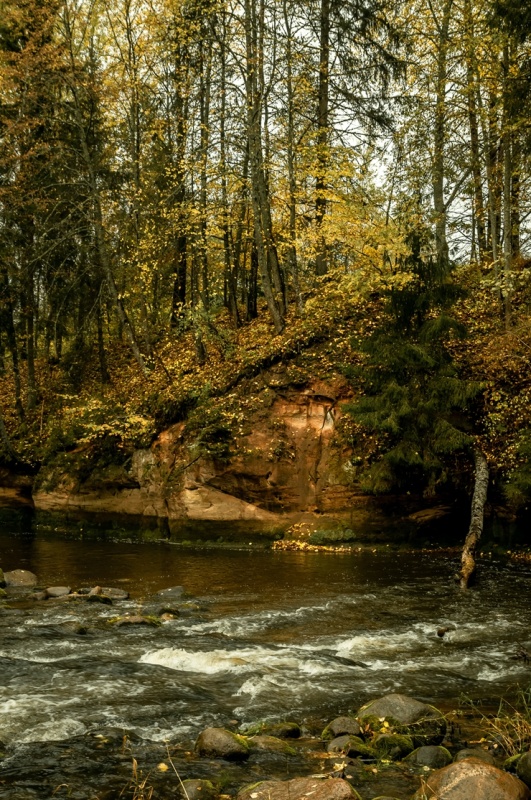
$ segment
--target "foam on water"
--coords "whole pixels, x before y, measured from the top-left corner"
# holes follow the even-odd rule
[[[301,654],[289,649],[275,649],[256,647],[241,648],[235,651],[215,650],[204,652],[168,647],[142,654],[139,662],[163,666],[173,670],[213,675],[226,672],[241,673],[258,670],[285,670],[313,675],[321,675],[332,674],[336,669],[333,665],[306,658],[301,658]]]
[[[15,741],[20,744],[34,742],[59,741],[83,734],[87,731],[86,726],[74,719],[65,718],[60,720],[52,720],[33,727],[26,733],[18,737]]]

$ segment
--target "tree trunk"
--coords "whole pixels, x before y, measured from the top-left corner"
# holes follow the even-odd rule
[[[2,280],[2,294],[4,298],[5,306],[5,318],[7,345],[12,357],[12,363],[15,394],[15,406],[20,423],[24,421],[24,410],[21,397],[21,384],[19,354],[14,319],[14,312],[12,295],[7,266],[1,262],[0,272],[0,276]]]
[[[489,473],[488,465],[484,454],[477,449],[474,454],[475,468],[475,483],[471,509],[471,521],[462,552],[460,580],[461,589],[468,589],[475,576],[476,568],[476,562],[475,558],[477,545],[481,537],[484,518],[484,508],[487,496]]]
[[[264,170],[261,134],[261,100],[257,83],[257,73],[259,66],[259,58],[257,42],[257,28],[256,9],[252,0],[245,0],[246,68],[247,130],[251,179],[251,194],[253,211],[254,235],[263,292],[278,335],[284,330],[284,299],[277,253],[273,235],[270,202]]]
[[[328,269],[328,256],[326,242],[322,232],[322,227],[327,208],[326,190],[328,166],[329,122],[329,72],[330,50],[330,0],[321,0],[320,15],[320,51],[319,74],[317,135],[317,151],[318,166],[316,180],[316,218],[317,238],[316,275],[325,275]]]
[[[115,279],[107,246],[104,225],[100,191],[95,168],[93,156],[88,139],[85,120],[83,116],[83,104],[79,94],[81,87],[77,84],[78,72],[72,37],[72,24],[65,5],[65,28],[71,71],[69,78],[69,87],[72,94],[74,118],[78,133],[81,152],[81,156],[85,164],[87,181],[90,191],[92,206],[92,221],[100,263],[104,273],[110,295],[115,305],[120,323],[129,341],[133,355],[145,377],[148,373],[146,364],[139,348],[137,340],[122,299],[122,295],[119,291]]]
[[[433,198],[435,217],[435,239],[437,258],[439,265],[447,265],[449,254],[446,230],[446,206],[444,198],[445,158],[446,110],[447,60],[449,44],[449,30],[453,0],[445,0],[442,19],[439,28],[439,33],[437,63],[436,98],[434,129],[433,172]]]
[[[474,222],[479,251],[479,261],[481,265],[485,261],[487,249],[484,202],[483,197],[480,150],[478,116],[476,102],[476,93],[477,73],[474,47],[475,41],[471,4],[470,0],[465,0],[465,22],[467,29],[468,41],[466,58],[467,64],[467,93],[472,169],[474,188]]]
[[[511,146],[510,113],[507,107],[509,91],[508,87],[510,64],[509,46],[507,42],[503,51],[504,85],[504,106],[502,139],[503,149],[503,224],[504,228],[503,239],[504,271],[503,292],[505,325],[508,330],[510,326],[511,314],[511,305],[512,255],[512,164]]]
[[[298,262],[296,242],[297,231],[296,220],[296,199],[297,195],[294,105],[293,67],[292,38],[291,21],[288,13],[287,0],[283,0],[284,21],[287,35],[286,44],[286,80],[287,102],[287,158],[289,189],[289,229],[288,262],[293,282],[293,286],[298,309],[302,313],[302,302],[298,270]]]

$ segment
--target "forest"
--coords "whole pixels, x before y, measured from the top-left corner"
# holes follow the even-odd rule
[[[0,18],[0,427],[3,464],[30,472],[66,453],[82,450],[90,463],[111,449],[126,456],[178,420],[188,420],[197,453],[223,459],[244,413],[234,402],[234,390],[246,379],[279,362],[294,364],[292,382],[302,385],[311,377],[341,373],[353,388],[346,410],[355,451],[351,466],[367,493],[417,490],[427,498],[454,481],[469,483],[480,458],[494,477],[499,501],[524,511],[531,496],[530,248],[531,178],[531,9],[525,0],[181,0],[2,0]]]

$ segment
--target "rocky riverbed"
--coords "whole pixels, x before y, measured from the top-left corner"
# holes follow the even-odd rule
[[[192,627],[205,618],[205,608],[179,586],[162,589],[140,600],[129,598],[129,592],[118,586],[41,585],[38,576],[23,568],[0,573],[1,682],[0,721],[0,799],[19,800],[65,797],[81,800],[196,798],[251,800],[339,800],[343,798],[415,800],[472,800],[524,800],[531,797],[531,755],[525,734],[517,741],[507,737],[507,727],[498,730],[472,705],[446,704],[443,709],[395,690],[353,709],[347,693],[334,719],[311,712],[301,716],[301,708],[279,715],[278,710],[252,718],[252,703],[243,720],[232,717],[233,705],[220,703],[214,692],[223,694],[210,652],[195,654],[202,679],[191,682],[186,669],[175,670],[175,658],[186,662],[187,652],[161,646],[132,660],[129,655],[147,634],[152,646],[167,644],[167,634],[177,622]],[[248,669],[250,652],[225,648],[226,667]],[[367,666],[332,661],[326,676],[315,674],[313,681],[333,681],[344,667],[366,670]],[[452,634],[451,628],[437,630],[438,639]],[[299,664],[301,682],[308,679],[303,662]],[[272,660],[268,667],[274,676],[279,667]],[[191,704],[202,713],[190,717]],[[105,694],[114,696],[106,705]],[[101,658],[105,647],[109,658]]]

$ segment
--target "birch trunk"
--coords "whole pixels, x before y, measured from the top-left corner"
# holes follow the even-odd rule
[[[471,520],[469,530],[466,537],[462,552],[460,580],[461,589],[468,589],[475,576],[476,570],[476,562],[475,558],[477,546],[482,534],[484,517],[484,508],[487,496],[489,473],[488,465],[484,454],[477,449],[474,454],[475,468],[475,483],[471,509]]]

